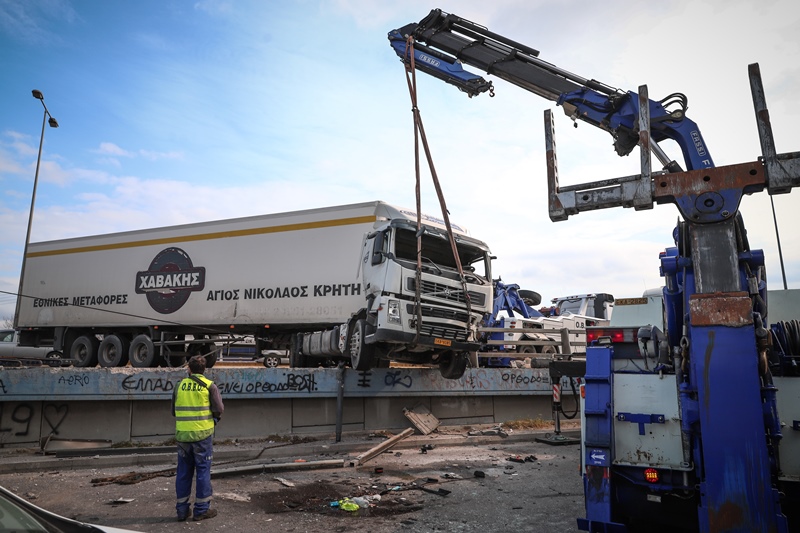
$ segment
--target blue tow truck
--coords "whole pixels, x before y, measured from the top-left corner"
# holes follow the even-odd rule
[[[679,92],[651,101],[646,84],[628,92],[571,73],[540,59],[538,51],[497,34],[480,25],[436,9],[423,19],[389,32],[389,42],[407,69],[416,69],[448,82],[472,97],[495,91],[491,82],[462,68],[466,64],[555,102],[574,120],[588,123],[613,135],[615,152],[625,156],[639,146],[642,174],[567,186],[559,186],[552,110],[545,110],[549,216],[554,223],[585,211],[614,207],[653,208],[654,204],[675,203],[682,217],[673,233],[673,244],[659,256],[663,285],[663,329],[651,323],[632,328],[594,330],[583,368],[574,372],[586,381],[582,451],[586,516],[578,519],[578,529],[593,532],[800,532],[800,327],[794,318],[770,324],[763,251],[751,248],[739,207],[742,195],[766,191],[771,195],[788,193],[800,184],[800,152],[777,154],[758,64],[749,65],[749,76],[762,155],[757,161],[716,167],[697,124],[686,117],[687,97]],[[686,171],[658,145],[669,138],[679,145]],[[652,154],[664,165],[662,170],[651,169]]]

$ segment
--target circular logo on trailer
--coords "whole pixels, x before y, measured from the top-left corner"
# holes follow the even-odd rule
[[[157,312],[163,314],[170,314],[181,308],[189,299],[191,292],[204,290],[205,280],[205,267],[194,267],[188,254],[180,248],[171,247],[161,251],[152,261],[147,271],[139,271],[136,276],[136,294],[146,294],[149,305]]]

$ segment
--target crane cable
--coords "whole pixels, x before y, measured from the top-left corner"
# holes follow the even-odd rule
[[[467,318],[466,327],[468,332],[472,314],[470,296],[449,218],[449,214],[432,158],[417,102],[416,77],[416,70],[414,54],[413,36],[407,36],[406,58],[403,62],[405,66],[406,78],[412,104],[412,111],[414,123],[414,139],[416,184],[415,188],[417,223],[417,261],[415,291],[416,323],[416,333],[413,344],[417,343],[421,334],[422,316],[420,300],[422,261],[422,250],[421,195],[420,159],[419,144],[421,140],[438,198],[455,262],[461,283],[467,310]]]

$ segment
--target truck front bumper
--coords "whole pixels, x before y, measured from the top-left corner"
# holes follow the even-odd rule
[[[421,336],[417,339],[416,346],[426,348],[433,351],[478,351],[480,347],[480,342],[459,341],[437,337]],[[378,329],[375,333],[367,336],[366,339],[366,344],[383,343],[381,342],[396,344],[412,345],[416,334],[400,331],[385,329]]]

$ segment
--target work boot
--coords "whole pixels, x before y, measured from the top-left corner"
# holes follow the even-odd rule
[[[188,514],[182,515],[177,515],[179,516],[177,518],[179,522],[183,522],[187,520],[189,518],[190,514],[186,513]]]
[[[214,507],[201,514],[197,515],[193,517],[193,521],[199,521],[212,518],[216,516],[217,516],[217,511]]]

